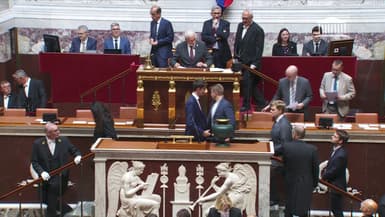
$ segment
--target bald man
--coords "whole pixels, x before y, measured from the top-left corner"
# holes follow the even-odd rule
[[[68,138],[60,136],[60,131],[57,125],[48,122],[45,127],[45,137],[39,138],[33,142],[31,162],[33,168],[43,180],[43,184],[41,190],[41,192],[43,203],[47,204],[46,217],[57,217],[57,212],[61,212],[62,216],[66,213],[72,210],[67,204],[62,201],[62,206],[59,205],[58,200],[64,193],[66,190],[68,185],[69,173],[68,169],[62,171],[61,176],[57,175],[51,177],[49,173],[63,166],[70,162],[68,161],[70,154],[74,159],[74,163],[79,164],[81,160],[81,152],[70,142]]]
[[[370,199],[367,199],[362,202],[361,201],[360,211],[362,212],[362,216],[365,217],[371,217],[376,213],[378,206],[376,202],[374,200]]]
[[[307,108],[312,99],[313,95],[309,80],[305,78],[298,75],[298,68],[294,65],[289,65],[286,70],[284,78],[280,79],[278,88],[275,94],[272,99],[272,101],[277,100],[283,100],[287,106],[286,107],[286,112],[304,113],[305,116],[305,120],[308,120],[308,114]],[[263,109],[264,112],[270,109],[270,104]]]

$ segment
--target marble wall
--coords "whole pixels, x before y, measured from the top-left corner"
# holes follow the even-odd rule
[[[149,9],[153,3],[161,6],[163,10],[163,16],[172,21],[176,35],[174,43],[178,43],[182,38],[182,32],[188,28],[197,32],[201,31],[203,21],[209,18],[210,8],[215,4],[216,0],[79,0],[3,0],[0,6],[0,41],[7,43],[9,39],[8,28],[19,27],[19,53],[38,53],[42,45],[42,34],[46,33],[59,35],[61,39],[61,44],[64,51],[68,50],[70,40],[75,34],[76,27],[81,24],[86,24],[91,30],[91,35],[97,38],[99,43],[98,50],[102,50],[103,38],[107,36],[110,23],[119,21],[124,32],[129,38],[133,46],[133,53],[144,55],[149,53],[149,46],[147,42],[150,18]],[[231,30],[232,34],[229,41],[232,46],[237,24],[240,20],[242,10],[247,8],[253,11],[255,20],[265,29],[266,37],[264,55],[270,55],[272,45],[275,41],[276,35],[280,28],[287,27],[292,33],[293,38],[298,44],[298,49],[301,53],[303,42],[309,40],[311,28],[316,25],[323,26],[326,40],[332,40],[346,38],[355,38],[354,52],[361,59],[384,59],[385,37],[384,31],[385,17],[385,1],[381,0],[236,0],[225,12],[225,17],[231,24]],[[4,63],[10,56],[10,50],[8,45],[0,44],[0,61]]]

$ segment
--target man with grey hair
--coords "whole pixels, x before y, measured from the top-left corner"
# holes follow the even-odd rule
[[[230,33],[230,23],[222,18],[222,9],[218,6],[214,6],[211,10],[211,14],[212,18],[204,22],[202,31],[201,36],[207,47],[212,49],[213,60],[215,67],[222,68],[226,68],[226,62],[232,58],[231,53],[228,42],[228,38]]]
[[[112,23],[111,26],[111,36],[104,40],[104,49],[120,50],[120,53],[125,54],[131,54],[131,48],[129,40],[128,41],[127,37],[121,35],[121,32],[119,23]]]
[[[11,85],[9,81],[5,80],[4,80],[0,82],[0,109],[1,107],[4,108],[6,110],[9,108],[16,108],[18,107],[17,96],[16,94],[12,93]]]
[[[97,43],[96,39],[93,38],[88,36],[89,33],[88,28],[86,25],[80,25],[77,30],[78,37],[73,38],[71,45],[70,52],[75,53],[79,53],[79,52],[83,53],[87,51],[88,50],[96,50],[97,48]]]
[[[263,52],[264,46],[264,38],[265,36],[263,28],[253,21],[253,16],[252,12],[248,10],[244,10],[242,14],[242,22],[238,24],[235,40],[234,49],[234,54],[235,58],[239,60],[243,64],[247,65],[252,69],[261,70],[261,60]],[[260,77],[252,73],[247,70],[242,70],[242,77],[241,90],[243,101],[241,111],[248,111],[251,107],[251,102],[250,96],[254,99],[257,109],[261,109],[265,107],[266,102],[262,93],[257,87],[258,82],[260,81]]]
[[[295,65],[291,65],[286,68],[285,74],[287,76],[279,80],[278,88],[275,94],[272,99],[272,101],[277,100],[283,100],[287,106],[286,107],[286,111],[289,112],[300,113],[304,113],[305,120],[308,120],[308,113],[307,108],[312,99],[313,95],[311,87],[309,80],[305,78],[298,75],[298,69]],[[271,107],[268,105],[261,111],[266,111]]]
[[[285,143],[283,150],[284,172],[285,179],[286,199],[285,216],[287,217],[296,216],[305,217],[311,205],[312,193],[314,189],[318,184],[319,170],[318,151],[316,147],[301,140],[305,137],[305,130],[303,126],[295,125],[292,130],[293,141]]]
[[[69,173],[69,169],[63,170],[60,174],[53,175],[49,173],[67,164],[70,156],[72,156],[75,164],[79,164],[81,161],[81,153],[76,146],[71,143],[67,137],[60,136],[60,131],[57,125],[50,122],[45,125],[45,136],[37,139],[33,142],[31,160],[32,167],[43,180],[41,189],[39,189],[41,192],[43,203],[47,204],[46,217],[56,217],[58,211],[61,217],[66,213],[72,210],[68,205],[61,200],[62,204],[59,203],[59,199],[64,193],[68,187]]]
[[[41,80],[33,79],[27,75],[27,73],[22,69],[18,69],[13,75],[15,82],[19,85],[18,96],[17,95],[18,101],[18,105],[21,107],[26,108],[27,113],[31,112],[32,113],[36,112],[36,108],[45,108],[47,103],[47,97],[44,86],[43,82]]]
[[[207,48],[204,43],[196,39],[196,33],[188,29],[185,33],[185,41],[178,44],[176,48],[176,51],[172,59],[171,64],[174,68],[183,67],[192,68],[196,67],[201,68],[205,68],[210,67],[213,62],[211,54],[208,52]]]
[[[173,27],[171,22],[161,16],[161,8],[156,5],[151,7],[150,13],[152,20],[150,26],[150,38],[149,42],[151,46],[151,58],[152,64],[156,67],[169,67],[168,59],[172,57],[172,47],[173,49],[172,43],[174,39],[174,32]]]

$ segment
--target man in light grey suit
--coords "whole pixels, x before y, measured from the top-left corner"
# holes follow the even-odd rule
[[[304,44],[303,49],[302,56],[327,56],[328,48],[328,44],[325,40],[321,39],[322,31],[322,27],[318,26],[314,26],[312,30],[312,37],[313,39],[308,42]]]
[[[196,33],[192,31],[188,30],[185,33],[185,41],[178,44],[176,48],[176,51],[171,61],[171,65],[176,68],[181,67],[193,68],[196,67],[201,68],[205,68],[210,67],[213,62],[212,56],[209,53],[206,46],[203,42],[196,40]]]
[[[352,79],[352,77],[342,72],[343,68],[343,62],[340,60],[334,60],[332,64],[332,71],[324,73],[320,88],[320,96],[323,100],[323,104],[322,108],[323,112],[328,113],[336,113],[342,118],[348,114],[349,110],[349,101],[354,98],[356,93],[354,85]],[[327,93],[331,93],[336,91],[337,95],[334,99],[330,99],[330,97],[327,97]]]
[[[298,68],[294,65],[290,65],[285,72],[286,77],[281,79],[280,79],[278,88],[275,94],[272,99],[272,101],[277,100],[283,100],[287,106],[286,107],[286,112],[304,113],[305,119],[306,121],[308,117],[307,110],[309,104],[312,99],[313,95],[311,87],[309,80],[305,78],[298,75]],[[270,109],[270,104],[263,109],[264,112]]]

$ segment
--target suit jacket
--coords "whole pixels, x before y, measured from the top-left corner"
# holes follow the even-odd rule
[[[80,52],[80,46],[81,42],[79,37],[76,37],[75,39],[74,37],[71,43],[71,47],[69,52]],[[92,38],[93,37],[88,37],[87,44],[86,46],[87,50],[96,50],[97,48],[97,43],[96,39]]]
[[[305,43],[303,47],[302,56],[307,56],[307,52],[308,54],[309,52],[310,56],[327,56],[328,50],[328,44],[325,40],[321,39],[320,41],[319,48],[319,52],[317,53],[313,52],[315,51],[314,47],[313,40],[308,41],[310,42]]]
[[[172,57],[173,56],[172,51],[173,46],[172,43],[174,39],[174,31],[172,25],[172,23],[166,19],[162,17],[160,21],[158,30],[158,34],[156,34],[156,23],[155,21],[151,21],[150,28],[150,38],[155,39],[153,40],[159,41],[157,45],[151,47],[151,54],[159,57],[159,58],[167,60],[167,59]]]
[[[216,31],[212,28],[213,24],[213,20],[211,19],[204,22],[201,35],[203,43],[204,41],[205,43],[207,48],[213,48],[214,45],[217,41],[218,47],[218,51],[217,51],[221,57],[221,59],[226,63],[230,58],[231,60],[231,53],[230,48],[228,43],[228,39],[230,32],[230,24],[227,20],[220,19],[218,27]],[[219,64],[215,63],[213,63],[217,66]]]
[[[129,40],[126,37],[120,36],[120,45],[121,53],[124,54],[131,54],[131,48]],[[115,43],[112,37],[113,36],[109,37],[104,41],[104,49],[115,49]]]
[[[213,63],[212,57],[209,53],[204,43],[200,41],[196,41],[194,49],[195,49],[195,55],[193,60],[190,58],[188,46],[186,41],[183,42],[177,45],[175,55],[173,56],[171,64],[173,66],[178,62],[182,65],[180,66],[194,68],[198,62],[202,62],[206,63],[209,68],[212,63]]]
[[[27,112],[32,112],[36,111],[36,108],[45,108],[47,104],[47,97],[43,83],[41,80],[33,79],[31,78],[30,84],[29,86],[28,99],[25,94],[24,87],[22,86],[19,87],[18,95],[17,97],[18,101],[18,105],[21,107],[26,108]]]
[[[219,103],[217,107],[214,115],[212,119],[212,105],[208,116],[208,128],[211,129],[212,127],[212,122],[216,123],[215,122],[216,119],[229,119],[230,121],[231,126],[232,124],[234,131],[236,127],[236,123],[234,114],[234,110],[232,105],[229,101],[224,98],[222,98]]]
[[[229,217],[242,217],[242,214],[240,209],[239,208],[231,207],[229,213]],[[220,213],[218,211],[215,207],[211,207],[207,216],[208,217],[221,217]]]
[[[272,54],[272,56],[298,56],[297,49],[297,44],[295,42],[289,41],[287,47],[285,47],[280,44],[276,43],[273,45]],[[285,52],[285,49],[287,48],[287,52]]]
[[[332,184],[344,190],[346,190],[347,183],[346,182],[346,170],[348,161],[347,157],[347,153],[344,147],[343,146],[339,148],[338,148],[333,155],[329,158],[327,166],[324,171],[322,178],[323,179],[330,182]]]
[[[295,95],[295,100],[299,103],[303,103],[305,108],[297,112],[304,112],[307,108],[313,96],[312,90],[310,84],[310,82],[306,78],[299,76],[297,76],[296,88]],[[288,105],[290,104],[290,82],[286,77],[281,79],[280,79],[278,88],[274,96],[273,97],[272,101],[277,100],[283,100],[287,106]]]
[[[33,143],[31,161],[31,163],[34,169],[40,176],[43,171],[49,172],[62,166],[69,162],[69,155],[76,156],[81,155],[80,151],[69,141],[67,137],[60,137],[56,140],[56,144],[55,148],[54,155],[52,155],[49,149],[46,137],[41,137],[43,138],[36,139]],[[61,184],[63,186],[67,186],[68,179],[69,175],[69,171],[65,169],[62,173],[62,181],[66,182]],[[52,162],[54,161],[58,162],[58,165],[53,165]],[[56,180],[54,179],[50,179],[49,182]]]
[[[241,23],[238,24],[236,35],[234,47],[234,55],[239,58],[242,63],[248,65],[254,64],[259,70],[261,63],[261,58],[263,53],[264,45],[264,37],[265,37],[263,29],[257,24],[254,21],[249,27],[243,39],[242,38],[243,24]]]
[[[7,108],[18,108],[17,94],[15,94],[11,92],[10,96],[9,94],[8,104]],[[0,107],[4,107],[4,95],[2,94],[0,94]]]
[[[319,169],[318,152],[316,147],[299,140],[287,142],[283,148],[284,169],[286,190],[286,209],[290,214],[300,216],[305,216],[307,213],[311,205],[312,195],[314,188],[318,185]]]
[[[338,77],[338,90],[337,88],[338,95],[341,99],[336,101],[338,112],[342,117],[346,116],[347,113],[348,115],[349,109],[349,101],[354,98],[356,93],[354,85],[351,77],[344,73],[342,71]],[[332,91],[333,83],[333,78],[334,76],[332,72],[326,72],[323,77],[320,88],[320,94],[321,96],[325,94],[325,92],[330,92]],[[324,99],[322,108],[323,112],[325,112],[328,105],[328,101]]]
[[[188,135],[193,135],[195,140],[199,141],[204,141],[205,139],[202,135],[204,131],[208,129],[206,116],[200,108],[198,103],[196,99],[192,94],[187,101],[185,107],[186,121],[186,125],[185,134]]]
[[[283,116],[279,121],[274,123],[271,130],[271,138],[273,142],[274,146],[275,155],[277,156],[282,155],[283,148],[285,143],[288,142],[292,141],[292,128],[291,124],[285,116]]]

